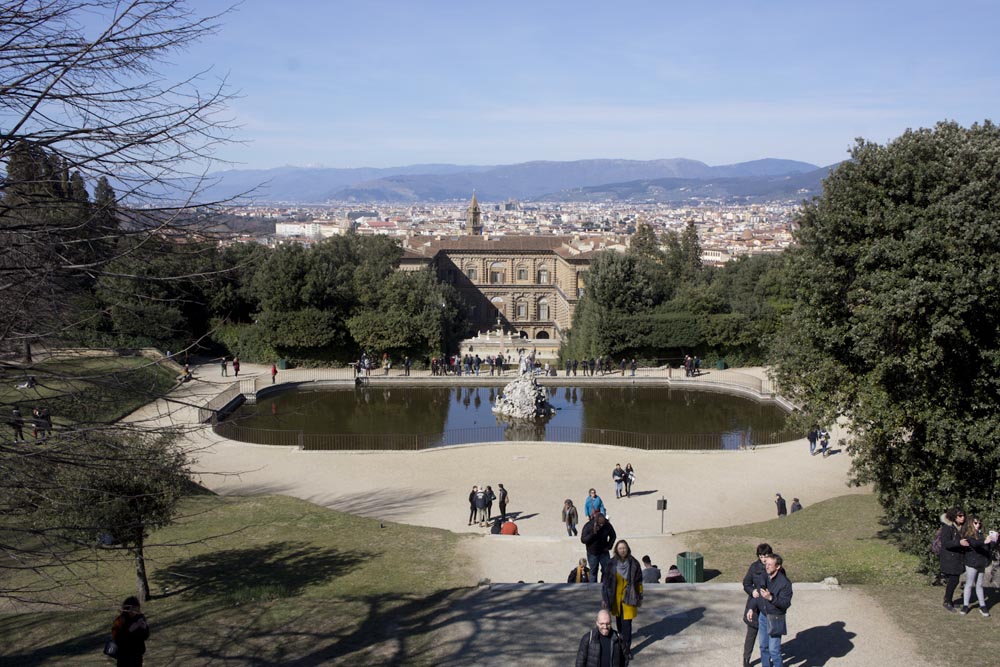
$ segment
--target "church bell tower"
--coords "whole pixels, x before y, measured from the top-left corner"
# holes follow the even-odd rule
[[[474,191],[469,209],[467,215],[467,235],[482,236],[481,210]]]

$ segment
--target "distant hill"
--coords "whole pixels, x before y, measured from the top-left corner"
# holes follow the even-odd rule
[[[830,168],[826,167],[803,173],[767,176],[726,177],[706,179],[683,179],[675,178],[642,180],[570,189],[538,197],[537,201],[562,202],[636,202],[679,203],[690,200],[716,200],[728,202],[758,202],[782,199],[806,199],[822,194],[822,181],[829,173]]]
[[[601,186],[624,192],[623,184],[665,181],[661,185],[633,187],[650,187],[673,191],[682,186],[669,186],[666,181],[726,182],[726,188],[735,191],[777,188],[777,183],[766,179],[790,179],[819,170],[817,166],[802,162],[769,158],[730,165],[712,166],[695,160],[677,158],[646,161],[599,159],[562,162],[538,161],[498,166],[471,166],[436,164],[379,169],[372,168],[342,169],[286,167],[267,170],[234,170],[214,173],[210,176],[211,182],[200,195],[200,201],[219,200],[247,194],[258,202],[321,203],[332,200],[361,202],[401,202],[466,200],[474,189],[482,200],[495,201],[510,199],[532,200],[542,198],[559,200],[568,193],[585,193],[594,188],[593,196],[597,197]],[[749,179],[745,186],[737,183]]]

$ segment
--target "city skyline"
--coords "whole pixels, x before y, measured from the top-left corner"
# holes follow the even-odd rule
[[[967,2],[948,14],[929,2],[845,3],[826,7],[774,1],[758,7],[729,1],[694,7],[641,1],[613,7],[597,3],[516,2],[473,6],[449,1],[432,3],[291,1],[281,4],[247,0],[222,18],[218,33],[176,56],[164,75],[209,70],[207,78],[225,76],[238,96],[229,107],[242,144],[222,148],[217,155],[237,168],[262,169],[281,166],[382,167],[429,163],[492,165],[544,160],[693,158],[714,166],[771,157],[828,165],[844,159],[857,136],[883,144],[907,130],[950,119],[966,125],[987,119],[1000,102],[1000,76],[993,52],[988,3]],[[223,10],[226,3],[209,0],[194,5],[199,13]]]

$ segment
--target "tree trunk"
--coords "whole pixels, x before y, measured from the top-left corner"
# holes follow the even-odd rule
[[[23,362],[28,364],[32,363],[33,359],[32,358],[31,345],[30,341],[26,338],[23,345]]]
[[[143,542],[141,537],[133,551],[135,556],[137,593],[137,598],[143,603],[150,599],[150,593],[143,553]]]

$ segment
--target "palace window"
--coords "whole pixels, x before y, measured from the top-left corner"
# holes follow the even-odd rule
[[[524,281],[528,279],[528,272],[527,268],[521,267],[517,267],[517,281]]]
[[[490,267],[490,284],[501,284],[505,282],[505,278],[504,263],[493,263]]]
[[[477,280],[477,272],[476,268],[471,267],[466,270],[466,274],[469,280],[473,282]]]
[[[521,302],[516,304],[516,314],[517,318],[522,320],[528,317],[527,313],[528,311],[526,303]]]
[[[538,280],[539,284],[549,284],[549,273],[547,269],[541,269],[538,274]]]
[[[538,302],[538,320],[550,320],[550,315],[549,306],[547,300],[543,299]]]

